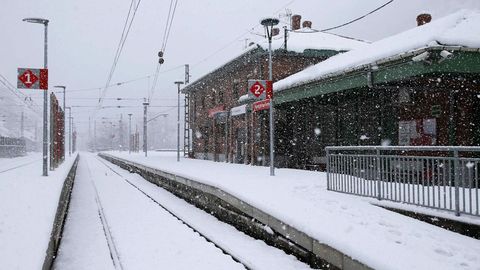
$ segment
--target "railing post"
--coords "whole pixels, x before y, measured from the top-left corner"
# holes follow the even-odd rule
[[[376,174],[377,182],[377,199],[380,200],[381,200],[381,180],[382,182],[381,169],[380,153],[380,149],[377,149],[376,152],[376,166],[377,176]]]
[[[327,190],[330,190],[330,155],[328,147],[326,150],[326,159],[327,159],[326,163],[327,179]]]
[[[456,216],[460,216],[460,207],[459,188],[459,173],[460,169],[459,162],[459,155],[458,150],[454,150],[454,176],[455,196],[455,214]]]

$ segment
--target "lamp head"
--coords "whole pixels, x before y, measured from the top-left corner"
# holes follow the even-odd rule
[[[177,81],[174,83],[180,85],[183,84],[185,83],[182,81]]]
[[[65,86],[60,85],[58,86],[54,86],[54,88],[61,88],[65,89],[67,87]]]
[[[260,23],[262,23],[260,24],[266,27],[272,27],[278,25],[280,21],[278,20],[280,19],[274,18],[264,18],[266,19],[262,19]]]
[[[48,25],[49,21],[49,20],[41,18],[24,18],[23,21],[31,23],[36,23],[41,24]]]

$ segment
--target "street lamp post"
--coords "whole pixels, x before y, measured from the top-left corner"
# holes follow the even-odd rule
[[[43,122],[43,176],[48,176],[48,117],[48,90],[44,90],[44,99]],[[48,26],[49,20],[40,18],[26,18],[22,20],[30,23],[36,23],[44,25],[44,69],[47,69],[48,65]]]
[[[178,88],[178,95],[177,114],[177,162],[181,161],[180,160],[180,85],[185,84],[181,81],[176,81],[175,84],[177,84]]]
[[[65,138],[66,128],[65,130],[66,122],[66,115],[65,117],[66,111],[66,86],[60,85],[58,86],[53,86],[56,88],[62,88],[63,90],[63,106],[64,110],[63,119],[63,137],[64,153],[65,151],[65,145],[66,141]],[[69,150],[69,156],[71,156],[71,152]]]
[[[272,35],[273,27],[279,23],[279,20],[276,18],[268,18],[261,20],[261,23],[265,28],[269,44],[269,79],[272,83],[273,78],[272,69]],[[269,121],[270,123],[270,175],[273,176],[275,175],[274,158],[274,117],[273,94],[273,88],[272,91],[272,95],[270,99]]]
[[[129,148],[129,154],[131,154],[132,143],[131,140],[131,121],[132,113],[130,113],[128,114],[129,118],[129,132],[128,136]]]

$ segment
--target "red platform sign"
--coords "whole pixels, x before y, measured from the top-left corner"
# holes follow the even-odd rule
[[[248,80],[248,94],[250,98],[259,99],[269,99],[273,98],[273,94],[272,81],[266,80]]]
[[[18,73],[17,88],[35,89],[48,90],[48,69],[36,69],[22,68],[18,68]]]
[[[257,98],[261,96],[265,90],[265,88],[263,84],[259,81],[256,81],[249,89],[252,94]]]
[[[265,110],[269,110],[270,108],[270,101],[269,99],[265,99],[267,100],[258,101],[252,104],[253,111],[255,112]]]
[[[224,106],[225,105],[221,105],[216,107],[215,107],[209,110],[208,109],[208,114],[211,119],[216,113],[217,113],[225,111]]]

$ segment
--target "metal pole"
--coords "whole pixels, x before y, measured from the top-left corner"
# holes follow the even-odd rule
[[[71,139],[73,142],[73,132],[75,132],[74,121],[74,117],[71,117],[71,125],[70,123],[71,131]],[[72,144],[71,142],[71,151],[72,153],[75,152],[76,148],[76,138],[75,140],[75,144]]]
[[[24,138],[24,112],[22,109],[21,116],[21,132],[20,137],[23,138]]]
[[[459,196],[460,196],[459,188],[460,176],[459,178],[460,169],[459,158],[459,154],[458,150],[454,150],[454,187],[455,201],[454,199],[455,205],[455,214],[456,216],[460,216],[460,200]]]
[[[270,176],[274,176],[275,174],[274,159],[274,112],[273,99],[273,95],[270,101],[270,110],[269,114],[270,130]],[[269,40],[269,80],[271,81],[273,80],[272,63],[272,39],[271,32],[268,36]]]
[[[48,108],[48,89],[44,90],[44,101],[43,122],[43,176],[48,176]],[[44,69],[48,69],[48,21],[44,21]]]
[[[178,84],[178,95],[177,102],[178,100],[177,111],[177,162],[181,161],[180,160],[180,84]]]
[[[147,157],[148,148],[147,147],[147,106],[150,104],[145,100],[147,99],[143,99],[146,101],[143,103],[144,107],[144,137],[143,135],[144,143],[143,147],[144,149],[145,157]]]
[[[97,152],[96,137],[96,121],[94,118],[94,132],[93,130],[94,134],[94,152]]]
[[[72,150],[72,121],[71,112],[71,108],[69,108],[69,156],[71,156]]]
[[[177,103],[177,162],[181,161],[180,160],[180,85],[184,83],[180,81],[178,81],[174,83],[177,84],[178,88]]]
[[[63,87],[63,109],[64,107],[63,115],[63,142],[64,154],[62,155],[65,155],[65,149],[66,139],[65,135],[66,131],[65,125],[66,127],[66,87]],[[70,157],[70,152],[69,155]]]
[[[129,154],[131,154],[132,143],[131,140],[131,119],[132,115],[131,113],[127,115],[129,115],[129,132],[128,137],[129,139],[128,138],[129,146]]]

